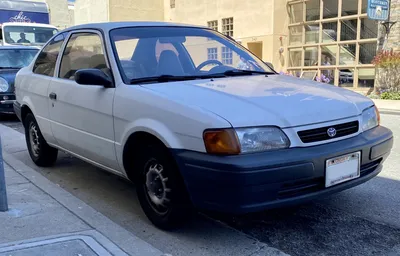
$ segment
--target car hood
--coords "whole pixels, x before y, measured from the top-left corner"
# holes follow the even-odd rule
[[[178,101],[184,104],[197,106],[212,112],[226,119],[234,127],[274,125],[284,128],[337,120],[350,117],[360,115],[363,110],[373,105],[372,100],[352,91],[334,86],[282,75],[271,75],[267,77],[263,75],[221,78],[212,80],[198,80],[151,84],[142,85],[144,87],[165,95],[172,100]]]

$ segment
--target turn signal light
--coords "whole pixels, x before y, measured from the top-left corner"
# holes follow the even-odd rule
[[[381,117],[380,118],[380,113],[377,107],[375,105],[375,109],[377,117],[378,125],[380,125]]]
[[[240,154],[240,147],[238,139],[236,133],[233,129],[223,129],[221,130],[206,130],[203,135],[204,140],[206,149],[208,154],[230,155],[235,155]]]

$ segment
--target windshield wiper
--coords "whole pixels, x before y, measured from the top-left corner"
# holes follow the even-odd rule
[[[223,74],[226,76],[238,76],[249,75],[258,74],[265,75],[269,75],[276,74],[273,72],[258,71],[250,70],[243,70],[235,69],[233,70],[229,70],[224,72]]]
[[[130,80],[130,84],[136,84],[152,82],[158,82],[160,83],[174,81],[183,81],[200,79],[204,79],[219,78],[225,76],[223,75],[215,74],[217,75],[212,75],[192,76],[182,76],[166,75],[162,75],[158,76],[150,77],[137,78]]]

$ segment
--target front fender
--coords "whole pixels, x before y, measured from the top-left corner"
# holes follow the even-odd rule
[[[176,134],[169,129],[166,125],[159,121],[153,119],[143,118],[144,119],[139,119],[127,125],[120,136],[117,135],[116,139],[120,138],[120,143],[117,142],[115,146],[117,159],[119,164],[121,168],[124,172],[126,177],[126,171],[124,167],[123,160],[123,156],[124,148],[128,140],[131,135],[137,132],[146,132],[154,136],[164,143],[165,146],[169,148],[183,148],[182,142],[181,142]]]
[[[143,118],[144,119],[139,119],[129,124],[124,131],[122,135],[121,145],[125,145],[130,136],[131,135],[136,132],[146,132],[156,137],[163,142],[166,147],[171,148],[183,148],[183,146],[177,135],[169,129],[166,125],[159,121],[153,119]]]

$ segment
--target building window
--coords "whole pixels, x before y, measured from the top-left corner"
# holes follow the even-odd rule
[[[170,8],[175,8],[175,0],[170,0]]]
[[[233,17],[229,18],[226,18],[222,19],[222,33],[228,36],[233,37]]]
[[[207,24],[209,28],[214,30],[218,31],[218,21],[216,20],[212,20],[214,21],[208,21]]]
[[[208,48],[207,51],[208,60],[218,60],[218,50],[215,46],[215,48]]]
[[[226,47],[222,47],[222,63],[228,65],[232,65],[233,63],[233,54],[231,49]]]
[[[324,75],[328,77],[330,82],[338,86],[347,87],[369,87],[374,84],[373,77],[374,65],[371,63],[376,54],[378,27],[377,23],[368,19],[366,12],[367,0],[288,0],[289,20],[289,32],[288,53],[287,57],[288,65],[288,71],[292,73],[302,73],[315,68],[318,72],[318,76]]]

